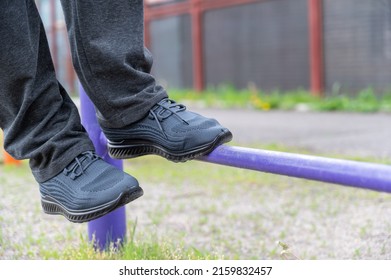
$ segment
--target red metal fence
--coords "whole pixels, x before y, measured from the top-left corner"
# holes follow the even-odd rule
[[[193,66],[193,85],[196,90],[202,90],[205,86],[204,80],[203,51],[202,17],[204,12],[209,10],[226,8],[232,6],[241,5],[259,2],[263,2],[264,0],[192,0],[176,2],[162,0],[157,2],[169,2],[164,5],[154,5],[154,1],[146,1],[145,10],[145,42],[148,48],[151,44],[150,33],[150,25],[151,21],[163,18],[187,14],[191,15],[192,34]],[[310,30],[310,68],[311,78],[310,76],[311,91],[316,95],[322,94],[324,88],[323,79],[322,20],[322,0],[308,0],[308,14]]]
[[[232,52],[240,52],[243,57],[237,58],[246,72],[242,75],[255,82],[263,89],[278,87],[283,90],[298,87],[311,90],[314,95],[327,94],[333,90],[334,85],[341,86],[353,91],[372,86],[382,91],[391,88],[391,50],[391,2],[386,0],[199,0],[145,0],[145,42],[157,59],[154,69],[159,69],[157,77],[169,71],[173,67],[170,60],[181,55],[185,65],[186,71],[179,67],[164,79],[175,78],[186,72],[185,87],[191,86],[198,90],[202,90],[210,84],[215,84],[225,79],[236,85],[236,73],[241,70],[233,70],[235,62],[226,62],[231,59]],[[49,41],[55,66],[60,72],[60,79],[72,93],[76,77],[70,61],[68,45],[63,44],[63,40],[66,36],[65,26],[58,11],[59,1],[53,0],[37,0],[38,6],[43,6],[42,14],[46,14],[46,24]],[[225,24],[236,27],[241,25],[241,20],[247,20],[246,13],[252,13],[251,21],[265,25],[253,30],[258,38],[253,46],[251,39],[241,45],[232,37],[224,43],[223,50],[214,61],[216,42],[210,42],[216,32],[224,32]],[[158,33],[162,31],[174,34],[177,31],[161,28],[160,24],[165,24],[166,19],[181,18],[174,24],[181,25],[184,21],[187,26],[179,31],[186,34],[186,42],[176,41],[171,44],[183,45],[186,53],[181,54],[173,48],[168,59],[164,50],[170,42],[163,47]],[[224,16],[242,14],[240,20],[232,24]],[[270,10],[285,10],[271,15],[266,12]],[[275,40],[274,45],[270,45],[266,40]],[[164,65],[160,64],[162,56],[166,61]],[[252,52],[255,57],[250,57],[246,52]],[[217,22],[224,19],[224,25]],[[218,66],[223,60],[227,60],[222,65]],[[291,30],[298,31],[291,35]],[[277,35],[269,36],[274,31]],[[217,23],[218,27],[210,26]],[[234,43],[236,48],[229,46]],[[66,52],[68,59],[63,57]],[[244,86],[245,80],[239,87]],[[291,25],[298,25],[290,29]]]

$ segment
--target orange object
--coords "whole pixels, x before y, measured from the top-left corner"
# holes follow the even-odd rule
[[[21,163],[21,161],[15,159],[5,151],[4,152],[4,164],[7,165],[20,165]]]

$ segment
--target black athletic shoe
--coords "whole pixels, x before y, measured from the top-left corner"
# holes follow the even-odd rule
[[[161,101],[153,107],[145,118],[135,123],[123,128],[118,129],[110,128],[101,128],[108,140],[108,149],[110,157],[121,159],[132,158],[149,154],[156,154],[175,162],[183,162],[209,153],[216,147],[231,140],[233,135],[228,129],[221,126],[216,120],[207,118],[187,110],[185,106],[166,98]]]
[[[89,221],[100,217],[108,213],[125,204],[130,202],[143,195],[143,191],[139,185],[136,179],[104,161],[92,152],[85,152],[77,157],[59,174],[44,183],[40,183],[41,201],[44,212],[48,214],[59,214],[65,216],[69,221],[80,223]]]

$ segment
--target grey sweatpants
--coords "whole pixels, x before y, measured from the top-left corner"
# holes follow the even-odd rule
[[[79,154],[85,151],[95,149],[81,124],[77,109],[62,86],[57,81],[42,22],[33,0],[2,0],[0,12],[0,126],[4,132],[4,149],[17,159],[28,159],[34,176],[38,182],[44,182],[60,172]],[[151,107],[167,95],[164,89],[156,83],[150,72],[152,64],[152,56],[144,47],[143,38],[143,0],[62,0],[71,48],[73,63],[81,83],[98,111],[98,120],[101,126],[120,128],[143,118]]]

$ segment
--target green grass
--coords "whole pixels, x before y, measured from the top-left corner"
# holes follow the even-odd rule
[[[310,181],[193,161],[185,164],[170,162],[157,156],[147,156],[125,161],[125,170],[139,179],[146,192],[147,205],[143,209],[142,204],[131,205],[127,215],[127,238],[121,246],[112,243],[105,251],[100,252],[95,250],[93,245],[85,236],[86,229],[70,223],[66,230],[58,231],[54,225],[52,217],[47,217],[40,212],[39,201],[33,202],[30,195],[20,197],[21,192],[25,194],[32,189],[33,180],[29,174],[27,164],[17,167],[5,167],[0,164],[0,173],[5,172],[8,176],[0,176],[2,185],[0,195],[8,197],[15,202],[8,206],[31,203],[33,217],[38,217],[24,228],[24,233],[15,243],[8,233],[10,222],[5,214],[0,220],[0,256],[11,248],[14,252],[13,258],[21,259],[124,260],[185,260],[263,258],[279,259],[288,258],[281,247],[281,242],[293,246],[290,251],[294,255],[301,258],[320,258],[314,251],[306,251],[305,244],[292,241],[298,229],[308,236],[305,242],[326,246],[328,240],[322,234],[326,227],[325,221],[336,219],[346,211],[347,205],[357,205],[357,209],[366,209],[364,204],[381,204],[390,201],[389,197],[378,193],[339,187]],[[379,226],[377,217],[372,220],[364,220],[352,229],[347,225],[346,231],[351,234],[352,239],[357,238],[367,242],[373,229]],[[305,150],[276,145],[252,146],[256,148],[310,154]],[[179,228],[171,221],[182,213],[187,227]],[[351,251],[352,258],[360,258],[366,251],[357,251],[358,246]],[[374,158],[353,159],[381,163],[391,163]],[[15,225],[27,223],[24,213]],[[372,244],[367,246],[376,254],[377,247]],[[61,225],[67,222],[58,216]],[[321,155],[324,156],[342,158],[337,155]],[[378,249],[386,252],[385,245]],[[304,219],[310,219],[305,223],[300,222]],[[207,238],[207,243],[199,242]]]
[[[131,237],[130,237],[122,243],[110,243],[105,250],[97,250],[94,246],[93,241],[86,240],[84,236],[80,236],[81,242],[75,246],[70,246],[61,251],[57,250],[42,250],[42,255],[43,259],[79,260],[202,260],[221,259],[221,257],[205,252],[203,252],[193,247],[187,247],[182,244],[175,244],[171,241],[163,240],[158,240],[158,238],[153,236],[145,238],[145,237],[149,235],[143,234],[144,238],[143,240],[135,240]]]
[[[377,93],[371,88],[364,89],[353,95],[336,91],[331,93],[326,93],[324,97],[317,97],[305,90],[299,89],[291,91],[274,91],[268,92],[257,89],[254,85],[244,89],[237,89],[231,86],[226,85],[217,87],[209,88],[201,92],[197,92],[191,89],[169,89],[170,97],[181,102],[192,102],[204,107],[235,108],[248,108],[262,110],[302,110],[325,111],[373,112],[391,112],[391,92]]]
[[[331,206],[325,208],[324,202],[326,197],[332,200],[332,196],[320,190],[304,190],[313,183],[298,179],[286,180],[277,175],[247,171],[249,170],[236,169],[213,165],[205,171],[205,163],[195,161],[184,164],[172,163],[155,156],[146,156],[126,162],[125,169],[138,178],[146,178],[149,184],[157,187],[163,182],[172,185],[172,190],[177,190],[180,194],[186,186],[201,186],[193,192],[204,192],[207,188],[212,199],[219,201],[222,193],[226,196],[237,196],[237,186],[241,185],[240,189],[244,192],[261,187],[258,182],[262,182],[262,186],[274,186],[274,191],[291,192],[292,182],[300,183],[305,188],[295,191],[291,195],[303,196],[315,193],[314,198],[309,201],[307,206],[313,212],[319,212],[323,218],[334,217],[342,211]],[[81,237],[82,243],[76,246],[67,248],[60,253],[56,250],[43,252],[46,259],[98,259],[111,260],[115,259],[138,260],[189,260],[222,259],[227,258],[222,254],[207,251],[185,244],[185,240],[172,235],[162,239],[157,234],[135,233],[138,229],[137,220],[128,223],[129,234],[122,247],[111,245],[106,251],[98,252],[94,249],[91,243]],[[199,209],[199,218],[193,221],[192,230],[202,232],[201,228],[206,226],[211,228],[211,234],[216,235],[219,241],[231,252],[227,259],[241,259],[241,242],[236,243],[231,239],[225,236],[219,227],[214,225],[213,218],[222,215],[218,206],[207,204]],[[148,211],[149,218],[155,226],[164,225],[165,219],[172,212],[178,212],[179,206],[172,206],[172,200],[166,201],[163,197],[159,202],[157,208],[151,207]],[[243,220],[252,224],[254,229],[261,235],[266,235],[268,230],[264,227],[258,214],[237,214],[233,213],[225,218],[234,224]],[[282,205],[284,216],[293,221],[297,219],[302,210],[298,205],[296,199],[290,199]],[[269,252],[271,258],[287,258],[279,246],[270,246],[262,249]],[[256,148],[272,149],[287,152],[297,152],[309,154],[308,151],[273,145]],[[289,237],[290,227],[279,230],[277,238],[283,240]],[[359,196],[363,199],[377,198],[379,194],[362,192]],[[358,235],[361,237],[368,233],[368,221],[359,230]],[[339,201],[351,201],[343,189],[339,194]],[[382,163],[391,163],[373,158],[353,159]],[[279,215],[269,218],[277,221],[282,220]],[[353,251],[353,257],[359,257],[358,251]],[[317,225],[313,224],[313,233],[317,230]],[[260,196],[259,203],[266,202]],[[153,168],[153,177],[149,176]],[[191,192],[186,194],[192,196]],[[204,176],[207,172],[208,176]]]

